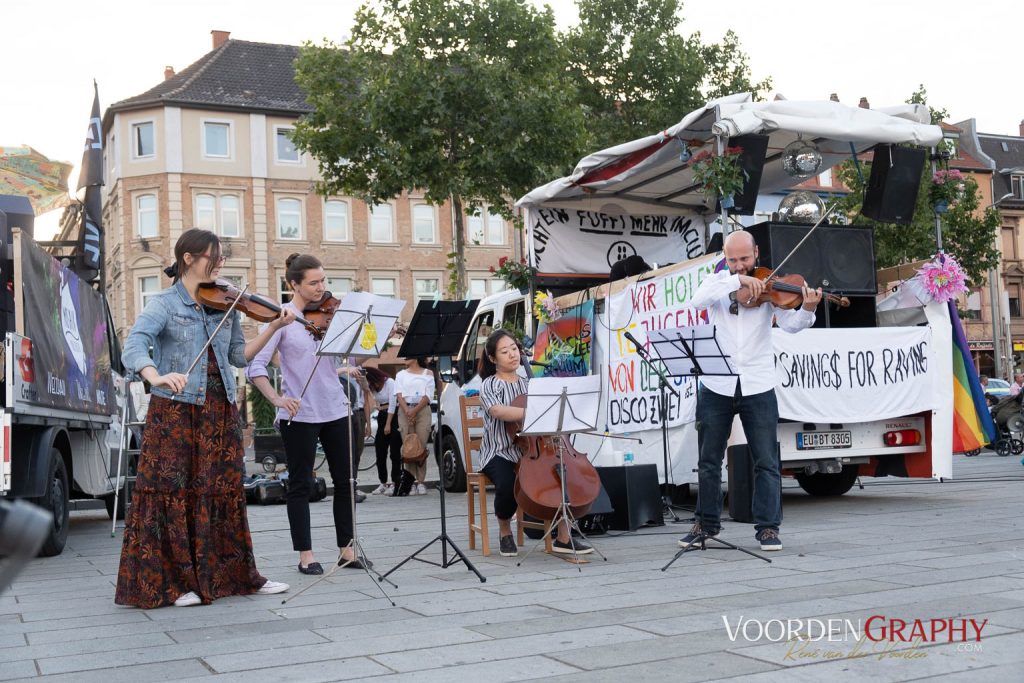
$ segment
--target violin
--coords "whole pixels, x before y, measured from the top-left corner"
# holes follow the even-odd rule
[[[243,313],[248,317],[260,322],[268,323],[279,317],[282,310],[279,305],[258,295],[244,292],[227,280],[223,279],[218,279],[213,282],[201,282],[198,287],[197,294],[198,302],[215,310],[228,311],[235,303],[235,309]],[[296,321],[304,325],[317,339],[322,338],[323,332],[313,323],[300,317],[296,317]]]
[[[552,520],[562,502],[562,481],[564,477],[569,509],[574,518],[580,518],[586,515],[599,494],[601,485],[598,473],[585,454],[576,450],[567,436],[521,436],[522,423],[506,422],[506,429],[521,451],[522,456],[518,464],[514,493],[517,504],[526,513],[543,520]],[[514,398],[511,405],[525,409],[528,397],[524,394]],[[564,476],[560,476],[559,459],[560,450],[565,470]]]
[[[802,275],[792,274],[771,277],[772,269],[765,267],[756,267],[750,276],[763,281],[765,285],[764,289],[757,299],[749,302],[743,301],[738,301],[739,305],[748,308],[755,308],[763,304],[770,303],[781,309],[795,309],[803,304],[803,287],[806,281]],[[848,298],[822,291],[826,300],[840,307],[847,307],[851,304]]]
[[[310,329],[311,333],[316,340],[321,340],[329,327],[338,308],[340,306],[341,300],[333,296],[330,291],[325,291],[323,297],[318,301],[309,303],[303,308],[303,312],[308,320],[317,330]]]

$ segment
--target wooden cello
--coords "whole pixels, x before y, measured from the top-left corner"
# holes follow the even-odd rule
[[[564,479],[569,510],[574,519],[578,519],[586,515],[599,494],[601,485],[598,473],[585,454],[576,450],[567,436],[527,436],[518,434],[523,427],[521,423],[508,422],[505,427],[523,454],[518,465],[514,493],[517,504],[527,514],[543,520],[553,520],[562,502],[562,477],[559,470],[559,451],[562,450],[562,460],[565,468]],[[525,409],[528,397],[524,394],[515,398],[511,405]]]

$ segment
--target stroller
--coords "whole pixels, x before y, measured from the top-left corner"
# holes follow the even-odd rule
[[[994,422],[998,431],[998,435],[992,446],[999,456],[1004,457],[1011,454],[1018,455],[1024,452],[1024,417],[1022,405],[1024,398],[1024,391],[1014,396],[1009,396],[998,401],[990,410]]]

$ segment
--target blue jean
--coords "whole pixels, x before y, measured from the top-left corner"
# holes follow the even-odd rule
[[[754,486],[752,511],[757,531],[767,528],[778,529],[781,522],[781,477],[777,457],[777,438],[778,406],[774,390],[748,396],[727,397],[700,387],[696,417],[698,432],[699,453],[698,466],[699,488],[696,517],[706,531],[715,532],[721,528],[721,501],[722,465],[735,414],[740,417],[754,464]]]

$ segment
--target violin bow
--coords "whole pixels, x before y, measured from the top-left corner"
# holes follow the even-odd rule
[[[188,377],[194,369],[197,364],[206,352],[212,342],[213,339],[227,320],[230,314],[235,308],[248,289],[247,283],[240,293],[238,297],[236,297],[215,329],[212,335],[208,335],[207,341],[184,374]],[[174,396],[178,395],[175,392]]]
[[[765,280],[771,280],[786,262],[809,237],[818,226],[822,224],[832,211],[838,207],[838,203],[834,203],[832,207],[828,209],[808,232],[791,250],[782,260],[769,275]]]

